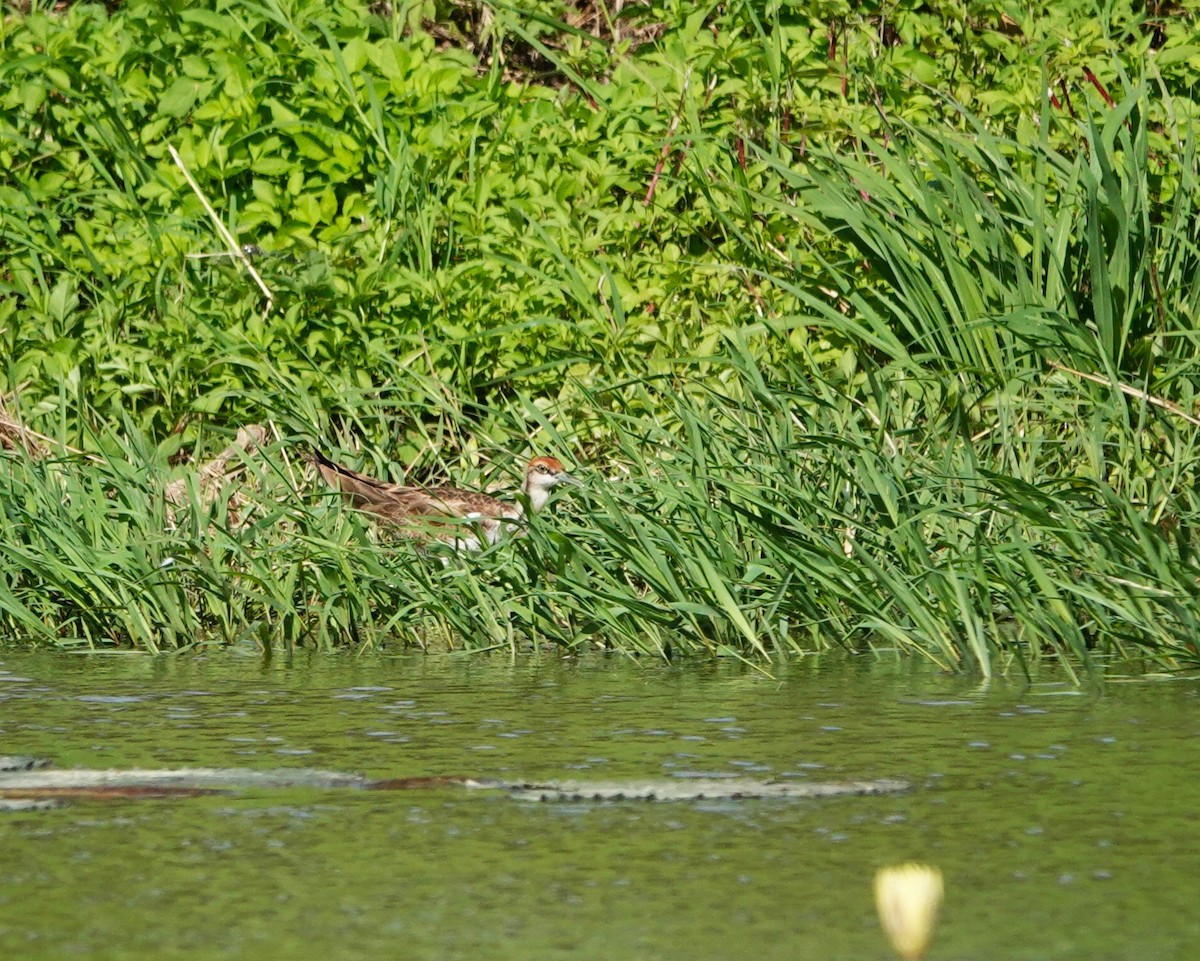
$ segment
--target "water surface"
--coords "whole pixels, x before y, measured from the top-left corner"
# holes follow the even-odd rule
[[[618,660],[311,657],[288,664],[226,652],[199,658],[0,656],[0,753],[45,755],[65,767],[310,767],[390,777],[464,775],[517,780],[724,777],[825,780],[900,777],[915,784],[907,795],[799,800],[539,805],[455,788],[396,793],[293,789],[210,797],[76,803],[58,810],[0,814],[0,957],[117,959],[358,958],[715,961],[719,959],[887,959],[869,893],[876,867],[916,857],[945,872],[948,900],[931,959],[1192,959],[1200,939],[1197,774],[1200,770],[1200,688],[1189,682],[1118,684],[1081,692],[1051,676],[1033,684],[945,676],[918,662],[812,659],[788,665],[771,678],[737,665],[666,667]]]

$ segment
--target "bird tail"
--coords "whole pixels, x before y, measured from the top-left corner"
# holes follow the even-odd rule
[[[362,506],[378,502],[388,486],[379,481],[359,473],[332,460],[314,446],[309,453],[309,459],[329,486],[340,491],[348,497],[352,503]]]

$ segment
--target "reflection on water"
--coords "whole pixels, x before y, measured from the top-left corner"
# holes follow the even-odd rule
[[[0,816],[0,956],[18,958],[342,958],[887,959],[870,898],[877,867],[912,858],[939,865],[946,878],[946,905],[931,959],[1191,959],[1200,934],[1193,893],[1200,866],[1194,781],[1200,766],[1200,688],[1189,682],[1131,684],[1079,691],[1053,677],[1032,685],[948,677],[916,662],[810,659],[781,668],[774,679],[735,665],[646,666],[615,659],[311,658],[288,665],[225,654],[194,658],[5,656],[0,661],[0,753],[49,756],[60,766],[316,767],[383,777],[469,775],[509,780],[736,777],[820,780],[901,776],[916,785],[908,795],[797,801],[537,805],[452,789],[381,794],[292,790],[202,798],[96,803]]]

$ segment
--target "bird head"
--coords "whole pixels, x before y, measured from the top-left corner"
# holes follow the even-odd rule
[[[551,489],[555,486],[563,483],[581,486],[581,482],[568,473],[561,462],[555,458],[546,456],[532,458],[527,467],[523,489],[530,499],[531,505],[535,511],[544,505]]]
[[[540,456],[532,459],[529,463],[526,470],[526,483],[530,489],[537,488],[548,489],[560,483],[579,485],[579,481],[567,472],[563,464],[557,458],[546,456]]]

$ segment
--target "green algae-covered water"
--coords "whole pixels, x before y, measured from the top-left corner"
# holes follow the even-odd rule
[[[322,768],[382,778],[463,775],[513,780],[737,777],[819,780],[901,777],[914,785],[905,795],[819,799],[539,804],[452,787],[390,793],[290,788],[201,797],[75,802],[55,810],[0,813],[0,957],[19,959],[514,959],[706,961],[710,959],[885,959],[891,957],[875,919],[870,886],[877,866],[916,858],[944,871],[948,898],[930,959],[975,959],[1193,959],[1200,939],[1196,894],[1200,873],[1200,687],[1187,681],[1116,684],[1081,692],[1062,682],[991,682],[942,675],[919,663],[813,659],[778,668],[774,678],[735,665],[670,667],[606,660],[313,657],[288,664],[223,654],[195,658],[0,656],[0,753],[48,756],[60,767],[179,767]]]

